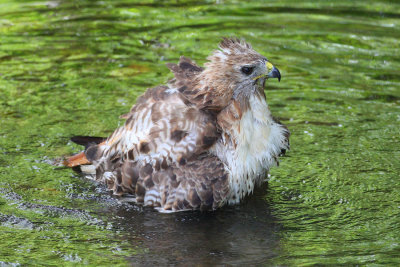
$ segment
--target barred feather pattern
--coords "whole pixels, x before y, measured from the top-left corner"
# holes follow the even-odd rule
[[[205,153],[209,147],[215,143],[219,136],[216,126],[215,117],[192,106],[181,94],[167,87],[157,87],[150,90],[140,98],[129,114],[123,115],[127,119],[124,125],[118,129],[102,144],[90,146],[85,152],[87,159],[93,163],[96,169],[96,180],[105,182],[114,193],[119,195],[127,193],[135,194],[137,202],[145,205],[159,207],[163,210],[170,210],[193,209],[219,206],[225,201],[225,197],[220,196],[227,187],[213,185],[215,184],[227,183],[227,176],[223,164],[217,158]],[[212,196],[211,200],[207,194]]]

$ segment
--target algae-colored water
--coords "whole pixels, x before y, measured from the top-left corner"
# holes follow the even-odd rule
[[[11,1],[0,1],[0,265],[150,265],[269,265],[284,266],[337,265],[400,266],[400,3],[393,1],[192,1],[61,1]],[[171,75],[165,66],[165,62],[176,62],[181,54],[203,64],[207,55],[217,46],[221,36],[242,36],[280,69],[283,77],[281,82],[268,81],[266,93],[272,112],[292,130],[291,150],[269,177],[269,186],[259,190],[241,205],[224,208],[212,213],[191,212],[166,215],[124,203],[113,197],[101,186],[86,180],[70,170],[52,165],[60,157],[80,150],[68,140],[73,135],[106,136],[122,122],[117,116],[126,112],[145,89],[165,82]]]

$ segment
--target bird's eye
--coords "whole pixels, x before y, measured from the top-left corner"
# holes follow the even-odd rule
[[[249,75],[253,72],[254,68],[254,67],[245,66],[241,68],[241,72],[247,75]]]

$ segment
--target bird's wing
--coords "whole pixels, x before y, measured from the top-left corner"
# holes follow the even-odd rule
[[[219,136],[214,116],[193,106],[180,92],[170,92],[168,87],[156,87],[148,91],[131,110],[124,125],[116,130],[104,142],[89,146],[85,151],[85,156],[96,168],[96,179],[107,183],[108,187],[117,195],[127,193],[135,194],[137,202],[149,206],[158,206],[163,211],[173,211],[191,209],[214,209],[225,203],[228,193],[228,175],[223,164],[218,158],[207,153],[207,149],[214,144]]]
[[[137,99],[137,102],[128,113],[122,116],[126,121],[124,125],[116,130],[105,140],[88,140],[84,137],[78,140],[87,147],[84,154],[79,154],[71,158],[68,166],[74,166],[82,164],[93,164],[95,168],[95,179],[105,182],[116,195],[127,193],[135,194],[137,202],[149,206],[158,206],[162,211],[217,208],[225,202],[229,193],[228,176],[223,163],[216,157],[211,155],[207,152],[208,148],[214,144],[219,137],[215,115],[211,112],[201,109],[183,93],[170,83],[170,86],[161,86],[146,90],[145,94]],[[180,64],[174,67],[175,79],[172,83],[178,83],[188,88],[193,77],[202,70],[189,60],[185,58],[181,58]]]
[[[202,153],[213,144],[217,140],[218,136],[215,119],[208,113],[198,109],[190,104],[181,93],[172,91],[167,86],[160,86],[148,90],[145,94],[139,98],[136,105],[131,109],[130,113],[124,115],[127,120],[123,126],[115,130],[105,142],[91,146],[86,149],[85,154],[88,160],[96,165],[109,160],[117,162],[119,158],[137,161],[154,165],[160,164],[183,163],[191,158],[193,155]]]

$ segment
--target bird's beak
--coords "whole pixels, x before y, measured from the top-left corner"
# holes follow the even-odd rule
[[[267,77],[270,78],[278,78],[278,81],[282,80],[281,79],[281,75],[279,70],[269,62],[266,62],[266,64],[268,71]]]
[[[271,62],[266,61],[266,69],[267,69],[266,73],[263,74],[253,78],[255,80],[256,80],[262,77],[273,78],[278,78],[278,81],[280,81],[281,77],[281,75],[278,69],[270,63]]]

